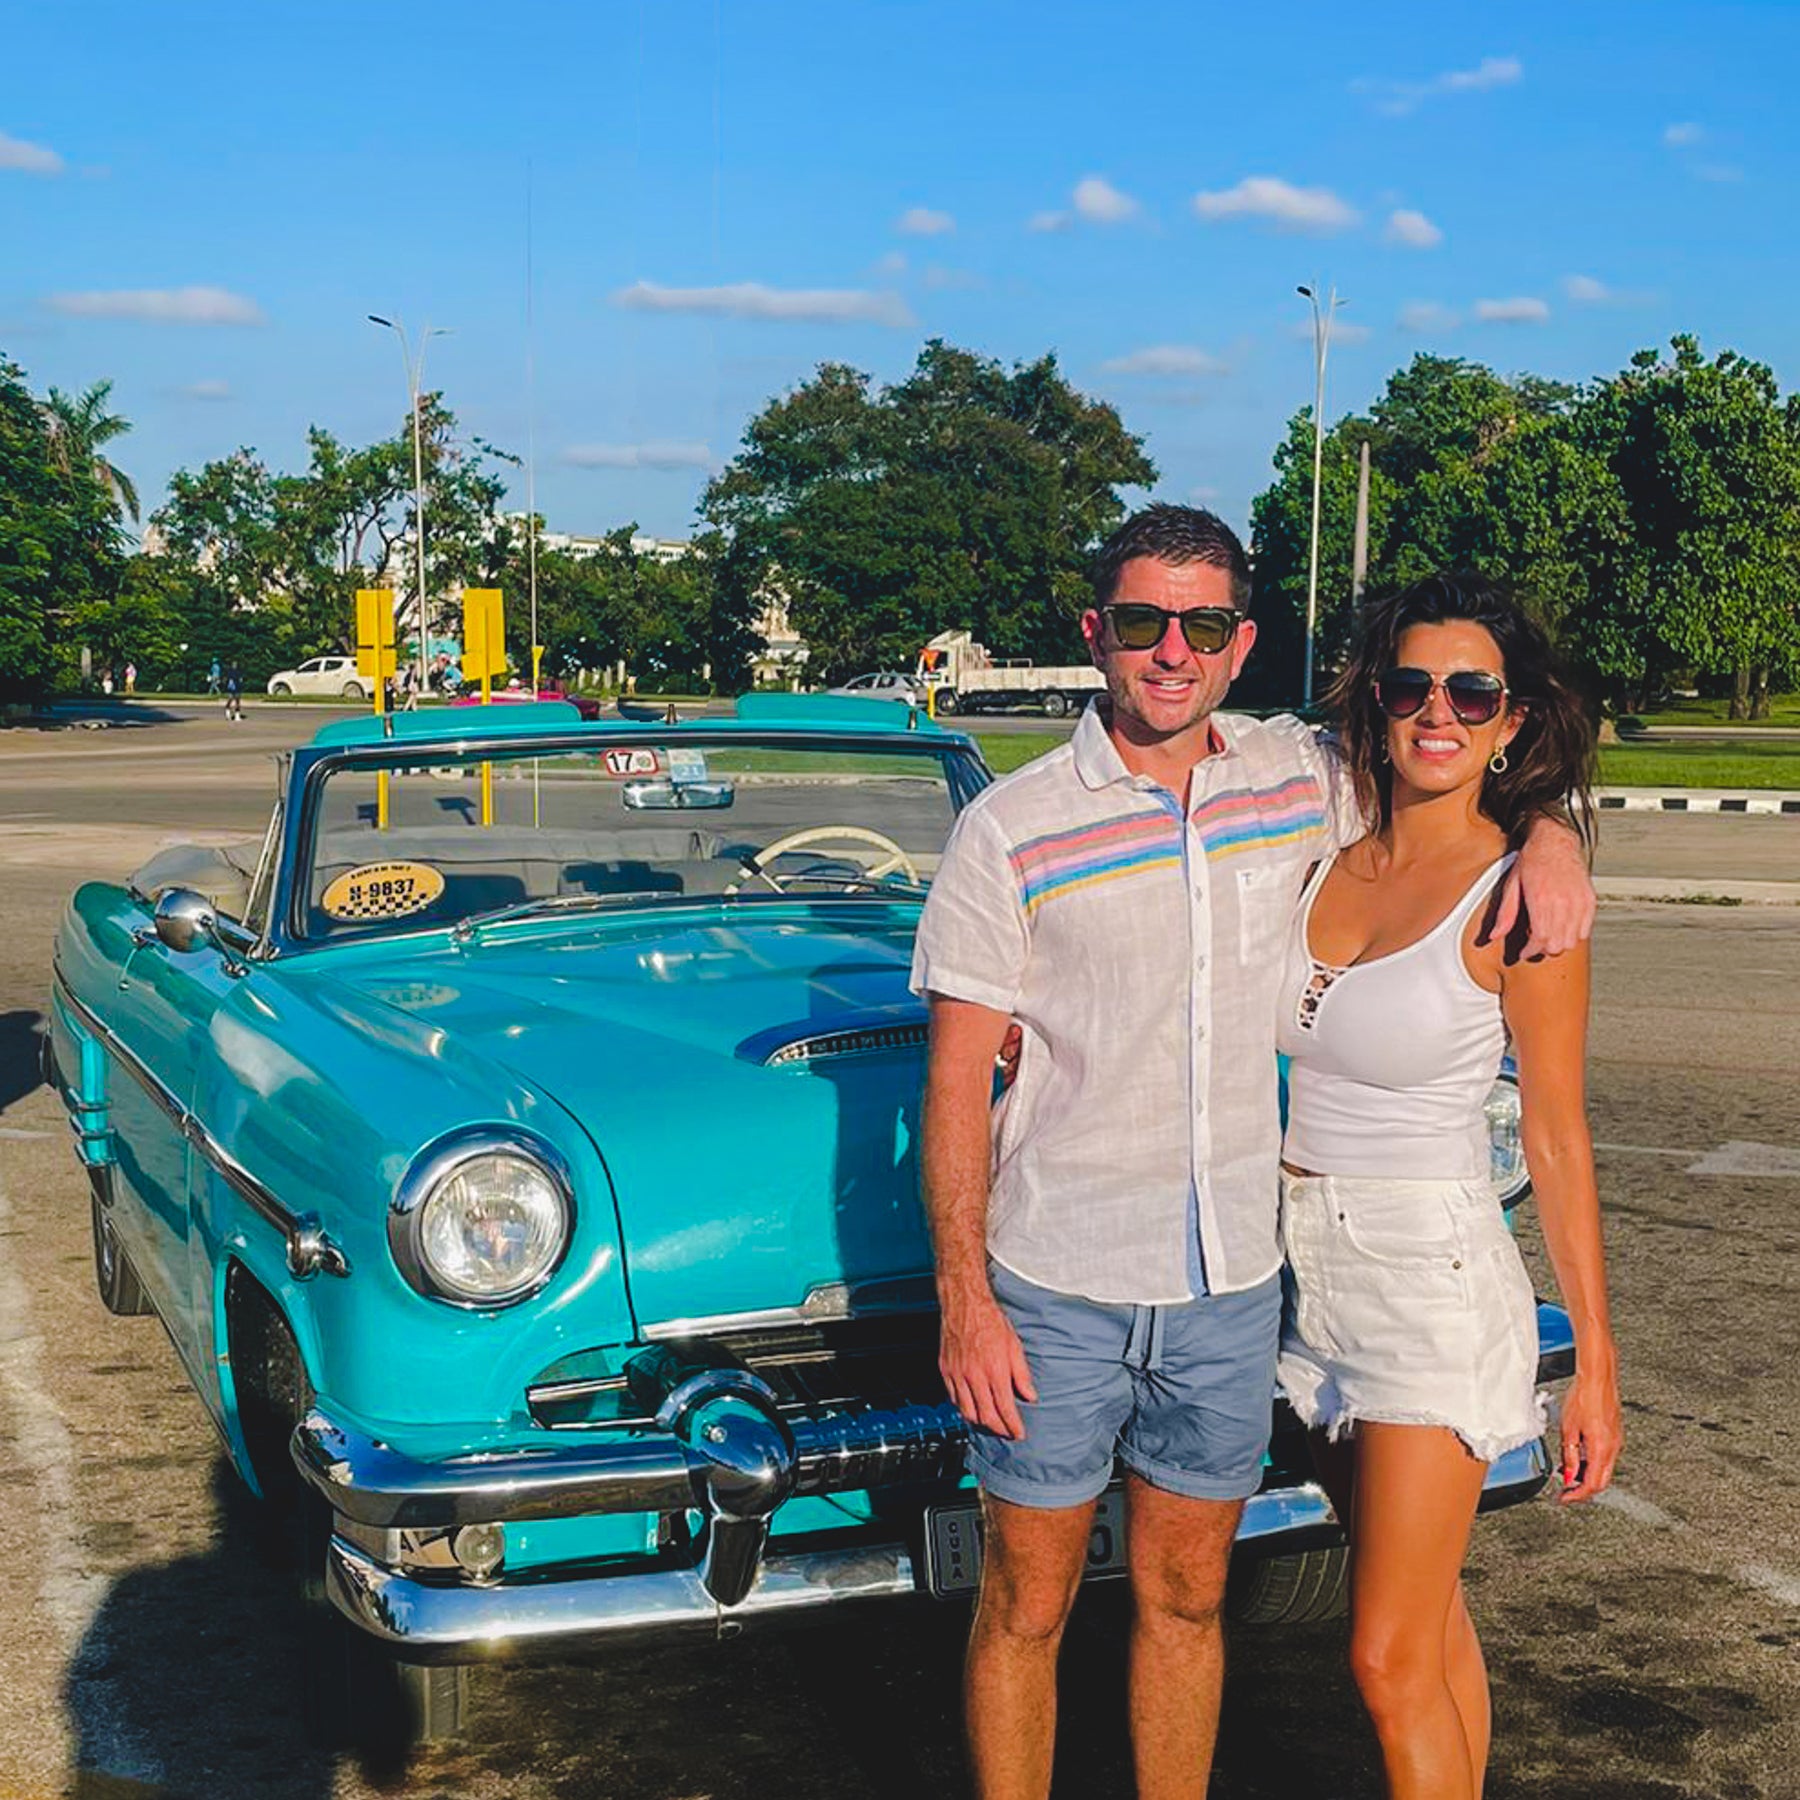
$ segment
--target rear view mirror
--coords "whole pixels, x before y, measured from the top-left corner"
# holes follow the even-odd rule
[[[625,782],[622,792],[623,805],[628,810],[674,810],[697,809],[717,810],[731,808],[736,792],[730,783],[715,781],[672,781],[664,779],[639,779]]]

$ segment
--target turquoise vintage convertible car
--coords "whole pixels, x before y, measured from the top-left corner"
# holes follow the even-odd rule
[[[455,1728],[463,1666],[483,1658],[566,1654],[653,1632],[722,1635],[812,1613],[968,1593],[981,1551],[962,1465],[963,1427],[937,1379],[934,1293],[915,1167],[926,1021],[906,982],[917,913],[953,816],[990,778],[973,744],[900,702],[747,696],[730,719],[588,723],[557,702],[331,723],[289,757],[260,850],[165,853],[127,885],[89,884],[74,894],[58,937],[49,1057],[91,1181],[95,1271],[107,1307],[159,1314],[244,1478],[276,1506],[317,1523],[310,1553],[341,1641],[343,1693],[368,1694],[371,1656],[426,1732]],[[1342,1602],[1338,1534],[1290,1420],[1281,1422],[1264,1487],[1245,1513],[1238,1608],[1261,1618],[1316,1616]],[[1492,1503],[1535,1493],[1547,1464],[1535,1446],[1494,1466]],[[1494,1100],[1497,1163],[1513,1192],[1524,1185],[1504,1086]],[[1568,1371],[1571,1338],[1560,1311],[1539,1309],[1546,1379]],[[1094,1538],[1096,1572],[1118,1567],[1118,1522],[1109,1502]]]

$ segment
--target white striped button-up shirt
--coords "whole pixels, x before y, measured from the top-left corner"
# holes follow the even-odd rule
[[[987,1244],[997,1262],[1037,1285],[1107,1303],[1162,1304],[1191,1298],[1194,1230],[1207,1292],[1238,1292],[1263,1282],[1280,1266],[1276,1224],[1279,1127],[1274,1026],[1286,926],[1307,865],[1365,830],[1337,764],[1298,720],[1213,716],[1215,752],[1194,766],[1185,814],[1179,797],[1126,769],[1093,705],[1069,742],[987,788],[959,815],[923,911],[911,986],[1013,1015],[1024,1035],[1016,1081],[996,1108]]]

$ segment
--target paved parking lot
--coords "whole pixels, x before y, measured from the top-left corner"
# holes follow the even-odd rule
[[[406,1770],[367,1769],[307,1749],[296,1723],[297,1623],[283,1584],[155,1321],[107,1318],[91,1294],[86,1197],[56,1105],[35,1083],[34,1049],[56,910],[77,880],[124,872],[173,830],[253,833],[273,788],[256,755],[303,736],[317,715],[255,706],[240,728],[207,717],[104,732],[0,733],[0,1568],[0,1795],[356,1796],[374,1794],[692,1800],[958,1795],[957,1615],[928,1607],[785,1638],[617,1656],[585,1667],[491,1672],[467,1743],[422,1753]],[[1490,1800],[1790,1800],[1800,1789],[1800,1372],[1792,1344],[1800,1282],[1800,907],[1609,906],[1598,942],[1592,1086],[1631,1434],[1616,1493],[1601,1507],[1522,1507],[1478,1527],[1470,1580],[1494,1675],[1498,1735]],[[1216,1796],[1357,1800],[1379,1793],[1370,1742],[1343,1667],[1341,1626],[1236,1634]],[[1123,1719],[1123,1623],[1116,1595],[1091,1591],[1066,1659],[1059,1794],[1110,1800],[1130,1794]],[[1800,877],[1800,819],[1609,819],[1602,869],[1752,880]]]

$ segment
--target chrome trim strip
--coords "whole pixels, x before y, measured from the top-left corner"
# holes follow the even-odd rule
[[[810,1326],[855,1318],[918,1314],[934,1311],[938,1304],[932,1276],[887,1278],[855,1285],[834,1282],[814,1287],[799,1305],[664,1320],[643,1326],[643,1337],[651,1342],[690,1337],[726,1335],[743,1331]]]
[[[498,1654],[512,1660],[539,1655],[561,1656],[584,1643],[606,1643],[640,1634],[662,1637],[684,1631],[725,1638],[772,1619],[841,1607],[848,1602],[916,1596],[919,1592],[909,1551],[897,1544],[768,1555],[753,1586],[740,1602],[726,1610],[707,1592],[698,1570],[680,1569],[525,1584],[439,1585],[398,1574],[371,1559],[340,1537],[333,1537],[326,1560],[326,1587],[332,1601],[353,1623],[418,1662],[473,1661]]]
[[[60,966],[52,967],[55,992],[90,1034],[112,1053],[174,1127],[247,1205],[286,1240],[288,1269],[298,1280],[320,1273],[347,1278],[351,1266],[341,1249],[328,1238],[315,1214],[293,1214],[218,1141],[136,1053],[73,992]]]

